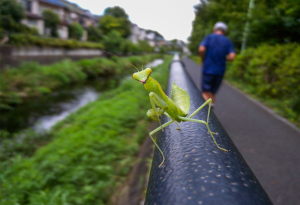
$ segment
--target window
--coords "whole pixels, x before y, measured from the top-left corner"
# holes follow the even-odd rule
[[[22,0],[22,2],[23,6],[27,12],[31,12],[32,10],[32,2],[27,0]]]
[[[28,24],[32,26],[36,26],[37,25],[37,21],[35,20],[28,20]]]

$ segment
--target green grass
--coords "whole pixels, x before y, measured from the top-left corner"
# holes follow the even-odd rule
[[[13,204],[45,204],[49,205],[66,204],[78,205],[87,204],[107,204],[111,195],[115,190],[126,178],[128,173],[135,161],[135,155],[139,149],[139,145],[147,135],[147,128],[149,121],[146,117],[146,112],[150,107],[148,94],[140,83],[132,79],[125,79],[119,88],[106,92],[97,100],[89,104],[70,116],[65,120],[56,125],[53,129],[50,134],[53,140],[46,145],[39,148],[33,156],[27,157],[20,155],[16,155],[12,158],[0,164],[0,203],[4,205]],[[153,69],[152,77],[159,81],[164,89],[166,87],[168,78],[168,66],[172,59],[168,58],[165,63]]]

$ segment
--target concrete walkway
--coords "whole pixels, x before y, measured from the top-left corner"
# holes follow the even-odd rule
[[[225,129],[264,188],[275,205],[300,205],[300,130],[289,125],[281,119],[259,103],[253,100],[228,84],[223,82],[219,91],[216,96],[216,105],[214,111]],[[200,66],[183,56],[183,62],[189,75],[200,90]]]

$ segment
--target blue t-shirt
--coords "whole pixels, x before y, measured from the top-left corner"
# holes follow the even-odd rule
[[[229,53],[234,52],[234,48],[232,43],[226,36],[218,34],[211,34],[207,36],[206,36],[200,45],[206,47],[205,55],[204,59],[203,68],[203,73],[207,74],[220,75],[224,75],[226,62],[226,57]]]

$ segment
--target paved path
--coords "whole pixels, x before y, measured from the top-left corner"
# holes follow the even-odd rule
[[[216,96],[216,105],[214,111],[217,116],[237,147],[275,205],[300,205],[300,131],[286,124],[270,111],[263,107],[260,103],[256,102],[226,83],[223,83],[219,91]],[[182,59],[189,74],[199,89],[200,91],[200,66],[196,64],[188,58],[183,57]]]

